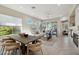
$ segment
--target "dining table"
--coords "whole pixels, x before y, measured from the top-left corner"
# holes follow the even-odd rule
[[[21,47],[22,53],[23,55],[27,54],[28,55],[29,54],[28,43],[31,42],[35,41],[41,38],[41,36],[36,36],[28,35],[28,37],[23,37],[18,34],[13,34],[11,35],[10,36],[10,37],[17,41],[21,43]],[[26,52],[26,50],[27,50],[27,51]]]

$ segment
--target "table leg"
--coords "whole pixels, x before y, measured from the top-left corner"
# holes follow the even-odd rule
[[[27,56],[29,53],[29,48],[27,43]]]
[[[22,43],[21,46],[21,50],[23,55],[27,54],[26,53],[27,46],[26,48],[25,44]]]

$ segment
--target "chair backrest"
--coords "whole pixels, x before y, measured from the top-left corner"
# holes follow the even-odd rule
[[[30,43],[28,46],[29,50],[33,51],[34,52],[39,51],[41,48],[41,44],[42,43],[38,42],[34,44]]]
[[[9,43],[7,44],[9,45],[5,44],[5,49],[7,50],[11,50],[16,49],[20,47],[20,44],[18,43]]]
[[[17,41],[11,40],[5,40],[4,43],[13,43]]]
[[[10,46],[20,44],[18,43],[3,43],[4,46]]]

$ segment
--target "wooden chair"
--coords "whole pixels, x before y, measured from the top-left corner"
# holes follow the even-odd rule
[[[3,44],[3,40],[0,39],[0,55],[2,55],[4,50]]]
[[[12,38],[8,37],[8,38],[3,39],[3,42],[17,42]]]
[[[15,43],[16,41],[9,37],[1,39],[0,43],[2,54],[4,53],[5,47],[6,44],[4,43]]]
[[[17,41],[11,40],[5,40],[4,43],[13,43]]]
[[[20,49],[20,44],[18,43],[5,43],[3,44],[4,48],[4,53],[2,54],[6,55],[7,54],[8,55],[12,53],[13,51],[18,49],[19,47]]]
[[[33,44],[32,43],[31,41],[28,45],[28,49],[33,52],[36,52],[41,51],[42,55],[43,53],[41,46],[41,42],[37,41],[39,42],[37,42]]]
[[[4,56],[6,53],[8,55],[12,53],[13,51],[18,49],[19,47],[20,49],[20,44],[19,43],[15,43],[17,42],[11,38],[6,38],[8,39],[3,39],[3,44],[2,45],[4,48],[4,53],[3,51]]]

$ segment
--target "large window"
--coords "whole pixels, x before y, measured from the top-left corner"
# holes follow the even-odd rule
[[[5,35],[13,34],[17,34],[21,32],[22,23],[22,19],[15,17],[6,15],[0,14],[0,36]]]
[[[0,36],[4,35],[15,34],[20,33],[20,27],[18,26],[0,26]]]

